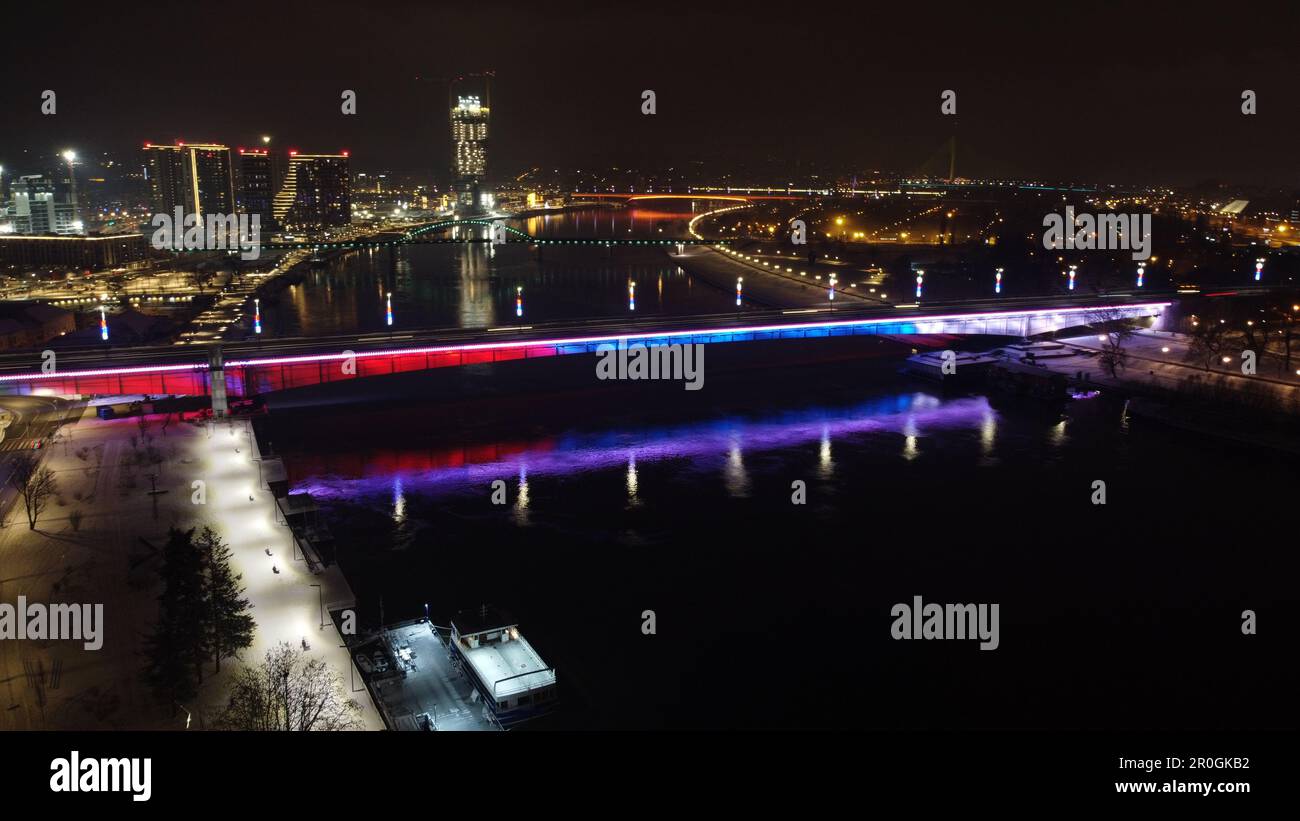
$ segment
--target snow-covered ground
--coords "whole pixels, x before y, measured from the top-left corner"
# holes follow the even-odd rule
[[[350,602],[351,594],[337,569],[312,576],[301,559],[294,560],[289,528],[276,524],[272,494],[258,486],[258,467],[246,422],[216,422],[209,427],[172,421],[164,433],[161,416],[150,417],[148,430],[162,463],[131,467],[132,438],[140,436],[136,419],[99,420],[89,411],[44,451],[47,465],[57,472],[59,491],[33,531],[28,529],[20,503],[11,509],[0,535],[0,602],[14,603],[20,594],[35,602],[103,603],[105,624],[103,648],[87,652],[80,642],[0,641],[0,729],[77,728],[184,728],[188,709],[196,727],[209,722],[225,702],[225,686],[240,662],[225,660],[220,675],[206,679],[198,700],[179,709],[157,704],[141,679],[143,639],[156,619],[159,556],[140,539],[160,548],[171,525],[184,528],[212,525],[232,547],[234,569],[242,575],[257,626],[254,645],[242,654],[245,662],[258,663],[267,648],[283,640],[297,647],[305,637],[312,655],[326,659],[348,688],[350,659],[332,622],[321,628],[320,599],[329,607]],[[366,691],[352,693],[362,706],[361,718],[369,730],[383,725]],[[206,504],[194,503],[195,480],[206,482]],[[72,526],[74,509],[83,515],[79,529]],[[151,495],[151,474],[160,492]]]
[[[1293,372],[1300,366],[1300,357],[1293,363],[1291,371],[1282,371],[1272,359],[1260,364],[1256,375],[1243,375],[1241,371],[1242,360],[1238,350],[1225,350],[1209,371],[1205,370],[1203,360],[1189,359],[1187,355],[1189,340],[1185,335],[1162,331],[1140,330],[1122,344],[1127,356],[1127,367],[1119,372],[1119,381],[1131,380],[1155,384],[1162,387],[1175,388],[1191,377],[1219,382],[1227,386],[1264,386],[1274,391],[1287,402],[1300,391],[1300,375]],[[1040,363],[1053,369],[1073,373],[1081,370],[1087,372],[1091,380],[1105,385],[1109,380],[1096,357],[1078,356],[1070,359],[1044,359]],[[1100,352],[1104,344],[1097,335],[1065,337],[1056,340],[1079,350]]]

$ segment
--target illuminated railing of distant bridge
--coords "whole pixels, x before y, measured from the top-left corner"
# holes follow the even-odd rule
[[[537,237],[505,223],[505,217],[497,219],[465,219],[445,221],[419,226],[387,239],[354,239],[331,241],[285,241],[260,243],[262,250],[300,250],[327,251],[387,247],[416,244],[526,244],[540,246],[663,246],[708,244],[727,245],[734,241],[726,239],[676,238],[663,239],[657,238]],[[499,227],[504,230],[503,238],[465,236],[461,237],[429,236],[434,231],[462,226],[473,226],[491,229]],[[395,234],[395,230],[381,233]]]

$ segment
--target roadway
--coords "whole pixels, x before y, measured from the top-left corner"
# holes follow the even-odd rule
[[[0,409],[12,415],[12,421],[4,430],[4,437],[0,444],[0,524],[8,520],[9,512],[17,496],[17,491],[9,482],[14,469],[14,460],[18,454],[34,450],[36,443],[47,443],[61,425],[77,419],[84,412],[85,404],[54,397],[23,395],[2,395],[0,399]]]

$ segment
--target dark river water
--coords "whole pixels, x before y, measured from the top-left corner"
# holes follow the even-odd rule
[[[559,671],[564,706],[543,725],[570,728],[915,727],[1296,727],[1297,672],[1292,634],[1296,626],[1295,469],[1290,460],[1230,443],[1125,421],[1122,404],[1103,396],[1056,408],[979,393],[948,395],[895,373],[906,348],[874,340],[848,358],[829,348],[823,361],[773,362],[767,342],[719,355],[704,390],[687,394],[678,386],[590,388],[590,357],[484,366],[457,379],[496,383],[539,366],[554,388],[470,405],[448,403],[441,388],[413,386],[409,403],[351,407],[268,419],[297,489],[322,500],[341,547],[338,557],[370,621],[419,617],[426,601],[439,624],[458,609],[492,603],[512,611],[541,655]],[[936,603],[998,603],[1001,644],[990,652],[969,641],[892,640],[891,608],[916,596]],[[1259,635],[1242,635],[1241,612],[1258,613]],[[647,262],[676,286],[665,291],[682,299],[690,284]],[[508,504],[490,504],[490,484],[507,483]],[[657,634],[641,633],[645,610],[656,613]],[[1106,482],[1106,505],[1092,504],[1096,480]],[[806,504],[792,503],[793,482],[806,486]],[[480,310],[500,310],[493,285]],[[470,249],[434,249],[457,258]]]
[[[525,244],[490,245],[479,244],[409,245],[351,253],[312,270],[306,279],[263,301],[263,325],[269,335],[288,336],[387,331],[387,294],[392,293],[393,329],[442,327],[489,327],[518,322],[537,322],[626,315],[630,312],[629,284],[633,282],[636,314],[696,314],[735,310],[733,294],[696,280],[669,259],[662,248],[545,247],[541,258]],[[674,210],[638,208],[595,208],[511,221],[512,225],[536,237],[648,238],[684,236],[691,203],[683,203]],[[457,230],[481,232],[489,229],[468,226]],[[522,317],[517,315],[517,299],[522,299]]]

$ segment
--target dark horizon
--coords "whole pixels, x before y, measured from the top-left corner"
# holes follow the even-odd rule
[[[186,7],[160,17],[143,8],[92,8],[75,12],[77,25],[51,30],[25,7],[11,10],[11,31],[48,31],[46,36],[11,39],[12,80],[0,93],[9,126],[0,137],[0,166],[18,167],[24,150],[128,153],[148,141],[207,140],[252,147],[270,133],[278,146],[310,151],[350,150],[359,169],[445,178],[449,156],[445,79],[494,69],[490,177],[503,180],[532,167],[584,168],[616,166],[657,169],[700,163],[721,175],[744,167],[870,169],[901,174],[946,175],[947,141],[957,137],[957,176],[1184,185],[1210,180],[1300,190],[1293,135],[1300,130],[1300,58],[1288,44],[1298,12],[1239,8],[1213,26],[1185,8],[1095,4],[1085,19],[1070,7],[821,10],[791,19],[756,16],[751,7],[596,11],[508,4],[472,11],[398,2],[362,10],[356,5],[289,3],[213,21]],[[940,115],[940,93],[957,91],[957,115]],[[642,90],[655,90],[658,111],[650,117],[640,112]],[[1257,92],[1258,114],[1240,113],[1242,89]],[[57,92],[57,115],[40,114],[41,91]],[[357,114],[339,112],[344,89],[357,92]],[[143,34],[157,49],[115,50]]]

